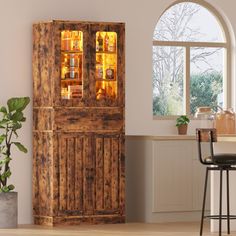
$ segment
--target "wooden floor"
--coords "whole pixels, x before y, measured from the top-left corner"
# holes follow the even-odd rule
[[[53,228],[49,227],[45,227],[30,225],[21,225],[16,229],[0,229],[0,235],[3,236],[66,236],[110,236],[108,235],[117,236],[199,236],[199,223],[187,223],[171,223],[155,224],[133,223],[110,225],[87,225],[64,227],[55,227]],[[206,224],[204,230],[203,236],[207,236],[218,235],[217,233],[209,233],[209,225]],[[236,236],[236,232],[231,232],[231,236]],[[227,235],[225,232],[223,235]]]

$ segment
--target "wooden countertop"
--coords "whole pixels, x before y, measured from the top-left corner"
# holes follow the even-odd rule
[[[154,135],[156,136],[148,135],[126,135],[126,139],[127,138],[131,140],[153,140],[153,141],[157,140],[161,141],[176,140],[195,140],[195,135]],[[221,142],[236,142],[236,134],[231,134],[227,135],[218,135],[218,141]]]

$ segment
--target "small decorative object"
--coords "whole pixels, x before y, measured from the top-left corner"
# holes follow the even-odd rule
[[[23,111],[30,102],[30,97],[18,97],[16,98],[12,98],[7,101],[7,106],[0,106],[0,113],[1,114],[0,121],[0,228],[13,228],[17,227],[17,192],[11,192],[15,188],[13,184],[8,184],[8,180],[11,175],[10,162],[12,159],[11,149],[14,145],[17,149],[27,154],[27,149],[19,142],[14,141],[18,138],[18,130],[22,127],[22,123],[27,119],[24,116]]]
[[[215,117],[214,126],[217,130],[217,134],[234,134],[236,133],[236,129],[235,124],[236,117],[235,113],[232,108],[224,109],[218,106],[218,112],[217,112]]]
[[[176,126],[178,129],[178,134],[181,135],[186,135],[187,133],[188,123],[190,122],[189,118],[185,115],[182,115],[176,119]]]
[[[206,107],[197,107],[196,113],[195,113],[194,117],[199,120],[199,124],[198,128],[213,128],[213,126],[215,118],[215,114],[214,110],[210,107],[204,106]]]

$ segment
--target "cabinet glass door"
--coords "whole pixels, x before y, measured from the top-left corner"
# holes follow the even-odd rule
[[[96,81],[96,100],[115,100],[117,97],[117,36],[116,32],[112,32],[98,31],[96,34],[96,77],[95,75]]]
[[[83,32],[74,30],[66,30],[61,32],[61,99],[66,99],[83,98]]]

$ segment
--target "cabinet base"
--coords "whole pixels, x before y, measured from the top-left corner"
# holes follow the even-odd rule
[[[125,223],[125,216],[107,215],[103,215],[101,216],[61,216],[56,217],[44,216],[34,216],[34,224],[39,225],[51,226],[68,225],[90,224],[110,224],[121,223]]]

